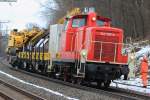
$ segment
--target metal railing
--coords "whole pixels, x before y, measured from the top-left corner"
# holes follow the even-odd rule
[[[118,53],[123,55],[127,55],[127,53],[128,53],[125,49],[123,54],[122,50],[123,52],[123,48],[127,48],[129,46],[128,44],[120,43],[109,42],[99,41],[89,41],[86,43],[85,44],[89,43],[88,48],[85,49],[90,50],[90,48],[94,49],[92,53],[93,53],[93,60],[99,61],[103,61],[108,60],[111,62],[116,63]]]
[[[122,47],[122,43],[116,43],[110,42],[96,41],[91,41],[92,45],[91,43],[93,49],[94,49],[93,53],[94,59],[99,59],[99,61],[103,61],[103,60],[106,56],[108,60],[109,58],[112,62],[116,62],[116,59],[118,52],[122,52],[120,51],[118,51],[120,45],[120,48],[122,48],[121,45]],[[96,56],[99,55],[99,57]]]
[[[77,38],[76,39],[75,39],[77,43],[78,39],[79,32],[75,32],[77,33],[73,35],[71,41],[71,52],[75,52],[76,58],[77,56],[79,61],[80,60],[80,56],[78,56],[85,45],[86,46],[88,47],[84,49],[88,50],[87,51],[88,53],[90,49],[90,48],[94,49],[93,53],[97,52],[95,50],[95,45],[98,45],[99,50],[97,51],[99,51],[98,56],[99,54],[99,58],[98,61],[103,61],[104,57],[103,58],[104,54],[106,57],[107,55],[112,57],[110,58],[114,58],[110,60],[112,61],[110,62],[116,62],[116,60],[118,53],[119,53],[123,55],[127,54],[126,50],[125,51],[126,53],[123,54],[122,52],[123,50],[123,48],[128,48],[129,46],[129,44],[119,43],[115,42],[111,42],[97,41],[93,41],[92,38],[88,38],[88,40],[81,45],[78,45],[78,43],[75,44],[73,48],[73,38]],[[79,48],[78,51],[73,49],[78,48]],[[111,49],[110,51],[107,49]],[[106,49],[108,50],[103,50]],[[93,60],[95,60],[94,58]],[[119,51],[120,50],[122,51]]]

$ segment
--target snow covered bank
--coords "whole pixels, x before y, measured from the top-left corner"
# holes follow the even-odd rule
[[[129,90],[131,90],[143,93],[150,95],[150,82],[147,83],[149,83],[147,87],[148,88],[143,88],[142,85],[143,87],[142,82],[140,78],[135,78],[137,79],[123,80],[114,80],[111,84],[110,86],[117,87],[117,88],[121,88]]]

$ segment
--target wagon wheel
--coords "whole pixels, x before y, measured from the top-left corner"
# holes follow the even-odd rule
[[[30,71],[29,67],[29,63],[25,62],[24,61],[25,65],[25,68],[24,66],[25,70]]]
[[[17,65],[19,69],[23,69],[23,64],[21,60],[19,60],[18,63],[18,65]]]
[[[32,72],[36,72],[36,69],[31,63],[30,67],[31,65],[31,70]]]
[[[27,68],[27,64],[24,60],[23,65],[23,69],[26,69]]]
[[[35,65],[35,69],[37,73],[39,70],[39,66],[37,62]]]
[[[15,61],[12,63],[12,67],[17,68],[18,68],[18,63],[19,62]]]
[[[97,87],[100,88],[102,87],[102,81],[97,81]]]
[[[30,62],[28,65],[28,70],[32,72],[32,64]]]

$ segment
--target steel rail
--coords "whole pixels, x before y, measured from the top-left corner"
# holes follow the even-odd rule
[[[5,100],[13,100],[13,98],[4,93],[0,92],[0,97],[4,99]]]
[[[7,87],[8,88],[15,92],[16,92],[20,93],[17,95],[21,94],[28,97],[29,98],[33,99],[34,100],[45,100],[45,99],[28,91],[22,89],[18,87],[16,87],[16,86],[6,82],[0,79],[0,84]],[[12,98],[12,95],[9,95],[5,93],[2,91],[0,91],[0,96],[7,100],[16,100],[16,98]],[[22,99],[23,99],[23,98],[22,97]]]
[[[29,72],[19,69],[15,69],[11,67],[11,69],[12,69],[19,72],[29,75],[30,75],[37,78],[43,79],[45,80],[55,82],[53,83],[63,84],[63,85],[75,88],[87,91],[96,93],[107,96],[117,98],[120,100],[150,100],[150,96],[146,95],[141,93],[141,94],[137,92],[124,89],[111,87],[107,89],[97,89],[96,87],[92,88],[94,87],[89,87],[76,84],[75,84],[68,82],[63,81],[56,79],[55,79],[45,76],[34,73]]]
[[[118,88],[112,87],[111,87],[107,89],[97,89],[95,86],[94,88],[92,87],[83,86],[75,84],[74,84],[67,82],[62,81],[57,79],[55,79],[45,76],[34,73],[28,72],[20,69],[16,69],[2,62],[3,65],[7,66],[11,69],[15,71],[17,71],[31,76],[42,79],[48,81],[52,81],[52,82],[60,84],[74,88],[75,88],[91,92],[97,93],[103,95],[111,97],[109,98],[114,97],[120,100],[150,100],[150,96],[147,95],[139,92],[129,90],[125,89]]]

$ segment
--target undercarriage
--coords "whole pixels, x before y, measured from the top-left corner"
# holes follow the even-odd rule
[[[75,68],[75,63],[59,62],[53,62],[53,66],[52,66],[50,71],[46,70],[48,69],[48,61],[38,61],[36,62],[17,58],[19,59],[17,59],[11,63],[13,66],[14,67],[18,66],[17,67],[24,70],[41,74],[54,78],[59,79],[65,81],[71,82],[75,84],[84,84],[89,85],[94,82],[96,83],[98,87],[105,87],[105,88],[109,87],[110,84],[112,80],[114,80],[120,78],[121,75],[127,75],[128,73],[127,71],[126,73],[123,71],[128,70],[128,67],[123,66],[116,64],[110,64],[98,63],[100,64],[94,63],[86,63],[85,68],[85,71],[81,71],[84,69],[83,67],[80,71],[85,74],[84,75],[80,75],[78,72],[78,68],[76,66]]]

